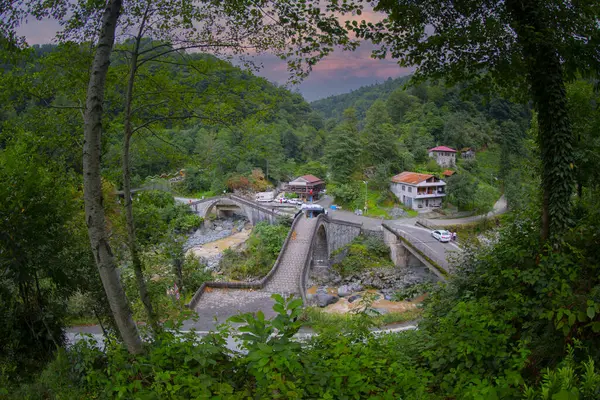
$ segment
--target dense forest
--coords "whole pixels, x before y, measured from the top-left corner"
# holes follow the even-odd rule
[[[340,22],[338,15],[361,15],[361,2],[329,2],[326,11],[309,2],[267,2],[270,21],[255,2],[207,2],[200,11],[166,1],[156,13],[165,23],[150,26],[195,37],[197,18],[208,27],[208,38],[223,31],[224,21],[256,40],[242,45],[273,49],[282,59],[300,55],[288,65],[299,76],[337,46],[353,50],[356,37],[376,43],[375,57],[389,55],[417,68],[416,74],[307,104],[302,97],[215,56],[177,48],[166,35],[142,35],[152,2],[143,7],[112,0],[105,3],[25,2],[29,8],[1,9],[0,97],[0,397],[19,399],[154,398],[277,399],[600,399],[600,214],[598,52],[600,9],[597,2],[517,2],[456,4],[448,1],[378,2],[378,10],[390,17],[380,22]],[[211,274],[183,252],[185,239],[205,222],[173,196],[211,196],[225,191],[258,192],[305,173],[325,178],[335,202],[351,209],[367,203],[370,215],[383,220],[391,208],[401,206],[388,189],[390,176],[405,170],[442,174],[442,169],[428,157],[427,149],[436,145],[475,149],[475,161],[459,160],[448,183],[444,210],[453,208],[485,214],[502,193],[508,201],[509,211],[476,235],[460,242],[460,252],[446,281],[427,288],[428,295],[416,313],[418,329],[374,334],[379,320],[373,315],[368,295],[341,325],[321,324],[310,338],[295,340],[306,318],[301,299],[273,294],[275,318],[266,318],[262,312],[240,314],[202,337],[183,327],[197,315],[183,305]],[[287,223],[257,225],[245,250],[225,257],[229,267],[245,276],[263,275],[277,256],[286,235],[295,238]],[[28,16],[59,18],[67,31],[58,45],[28,46],[13,31]],[[385,245],[368,240],[348,244],[350,257],[336,266],[344,273],[369,260],[367,249],[379,246],[381,264],[390,264]],[[105,342],[100,346],[89,337],[68,345],[65,329],[79,320],[99,325]],[[131,189],[175,177],[168,191],[149,191],[131,197]],[[115,40],[116,24],[139,28],[137,35]]]

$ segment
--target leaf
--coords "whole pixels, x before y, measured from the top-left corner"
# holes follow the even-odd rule
[[[279,304],[284,304],[285,302],[283,297],[279,294],[275,294],[277,293],[271,295],[272,300],[273,299]]]
[[[303,304],[303,303],[302,299],[296,299],[292,301],[288,304],[288,309],[295,309],[302,306]]]
[[[595,307],[591,306],[587,308],[587,316],[591,319],[592,319],[596,316]]]

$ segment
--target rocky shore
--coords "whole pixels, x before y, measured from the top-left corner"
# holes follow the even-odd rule
[[[350,276],[342,277],[333,269],[328,267],[318,267],[312,269],[307,283],[308,287],[316,288],[315,293],[309,293],[308,298],[312,303],[322,307],[335,303],[340,298],[347,298],[350,302],[354,301],[353,296],[359,296],[366,289],[386,300],[391,300],[396,292],[406,289],[417,284],[438,282],[438,278],[425,267],[411,267],[399,268],[395,267],[371,268]]]
[[[251,227],[247,219],[243,217],[235,216],[231,218],[211,220],[206,220],[201,228],[196,231],[189,237],[184,246],[184,251],[193,253],[208,270],[217,271],[224,250],[228,248],[238,248],[243,245],[246,240],[249,236],[251,231]]]

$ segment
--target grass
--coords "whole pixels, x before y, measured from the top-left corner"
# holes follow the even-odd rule
[[[306,307],[303,312],[300,318],[304,326],[313,328],[317,331],[325,329],[331,329],[342,330],[346,327],[353,324],[354,320],[360,317],[358,315],[349,313],[344,314],[330,313],[324,311],[317,307]],[[420,318],[423,311],[419,308],[413,310],[409,310],[404,312],[392,312],[375,316],[369,317],[374,326],[382,327],[387,325],[411,321]]]
[[[212,191],[198,191],[200,192],[196,192],[190,197],[194,198],[201,199],[202,197],[207,198],[215,196],[215,193]]]
[[[369,189],[367,192],[367,212],[363,215],[372,218],[392,219],[389,212],[392,208],[397,207],[404,209],[409,217],[417,217],[418,212],[409,208],[405,207],[401,204],[398,201],[393,195],[389,195],[384,201],[380,201],[381,195],[387,193],[379,190],[375,190]],[[363,206],[364,208],[365,193],[363,189],[359,195],[358,199],[351,204],[346,204],[340,201],[339,203],[345,210],[354,211],[357,207],[364,211]]]

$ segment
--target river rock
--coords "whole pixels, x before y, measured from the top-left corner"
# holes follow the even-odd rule
[[[363,289],[362,285],[357,283],[347,285],[343,285],[338,288],[338,296],[343,297],[349,296],[353,293],[361,291]]]
[[[357,294],[357,295],[350,296],[348,299],[348,302],[351,303],[361,298],[362,296]]]
[[[343,297],[344,297],[348,296],[352,294],[352,289],[350,285],[343,285],[338,288],[338,296]]]
[[[327,305],[336,303],[339,299],[338,297],[326,293],[320,292],[316,294],[317,303],[319,307],[326,307]]]

